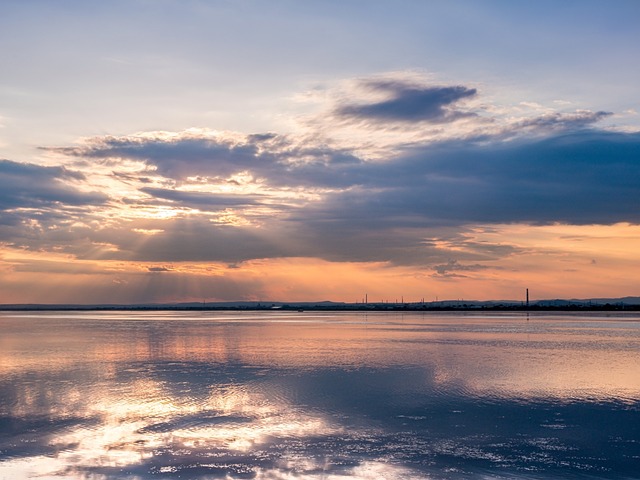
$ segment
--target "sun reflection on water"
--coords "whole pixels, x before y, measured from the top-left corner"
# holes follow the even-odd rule
[[[133,382],[126,390],[105,388],[93,401],[79,402],[75,395],[66,398],[75,405],[75,416],[94,421],[63,429],[50,437],[48,444],[54,453],[49,456],[40,456],[26,464],[22,458],[7,459],[0,463],[0,476],[9,475],[13,478],[28,478],[32,476],[67,475],[71,478],[82,478],[89,471],[112,470],[126,471],[128,467],[147,463],[154,458],[163,458],[171,464],[177,458],[188,459],[194,464],[203,458],[244,458],[274,440],[301,439],[339,433],[342,429],[332,425],[320,416],[314,416],[281,402],[276,405],[259,392],[242,385],[229,385],[221,388],[212,386],[210,395],[197,402],[171,396],[160,383],[145,378]],[[151,462],[159,473],[167,473],[179,467],[170,465],[160,466],[162,462]],[[50,411],[51,415],[62,417],[70,415],[69,411],[63,413]],[[249,462],[244,468],[253,471]],[[84,411],[77,410],[82,405]]]

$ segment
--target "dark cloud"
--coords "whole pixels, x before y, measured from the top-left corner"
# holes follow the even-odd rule
[[[480,145],[461,142],[451,142],[415,148],[390,162],[357,166],[359,172],[354,176],[360,185],[331,195],[324,204],[312,206],[308,216],[314,219],[342,223],[355,227],[384,228],[389,225],[424,226],[522,222],[527,223],[610,224],[620,222],[640,223],[640,135],[588,130],[539,140],[504,142]]]
[[[451,220],[493,223],[515,222],[584,224],[593,223],[640,222],[640,210],[637,205],[640,194],[640,135],[612,133],[590,130],[557,136],[538,141],[524,141],[505,145],[471,146],[449,145],[435,155],[420,153],[411,157],[409,161],[422,161],[426,156],[430,165],[430,175],[438,175],[451,190],[443,192],[439,202],[434,201],[435,205],[442,207],[444,215]]]
[[[142,161],[162,176],[180,181],[190,177],[199,176],[229,181],[229,177],[242,172],[250,172],[255,178],[268,178],[272,184],[285,185],[301,185],[324,184],[333,186],[337,181],[348,182],[352,180],[342,178],[339,171],[361,163],[360,159],[349,152],[318,146],[302,146],[292,144],[287,138],[270,134],[255,134],[238,141],[219,138],[186,136],[170,140],[160,138],[108,137],[97,139],[82,147],[55,148],[51,150],[73,156],[100,159],[111,162],[115,157]]]
[[[340,106],[336,111],[338,116],[377,121],[425,122],[436,123],[444,123],[453,121],[464,116],[474,115],[452,108],[454,104],[464,99],[474,97],[477,93],[476,89],[459,86],[432,86],[416,85],[401,81],[382,80],[366,82],[365,86],[370,89],[388,94],[389,98],[378,102],[358,104],[348,104]]]
[[[258,145],[261,140],[237,144],[228,141],[197,137],[187,137],[176,140],[136,138],[132,137],[105,137],[83,148],[75,148],[57,149],[64,153],[92,158],[124,158],[144,161],[149,165],[156,168],[157,172],[166,177],[180,179],[195,175],[204,175],[218,177],[226,177],[242,170],[253,169],[260,160]]]
[[[126,183],[130,184],[145,183],[147,184],[152,183],[152,178],[145,176],[133,175],[116,171],[113,171],[111,175],[116,178]]]
[[[53,251],[75,254],[79,251],[94,248],[87,242],[85,234],[90,231],[86,223],[96,220],[92,212],[105,206],[109,197],[103,193],[82,191],[73,184],[86,183],[86,178],[80,173],[69,170],[63,167],[46,167],[0,159],[0,238],[0,242],[16,247],[42,251]]]
[[[7,160],[0,160],[0,210],[8,210],[16,208],[39,208],[66,205],[75,206],[104,204],[109,197],[101,193],[93,192],[82,192],[66,182],[84,180],[84,176],[80,173],[71,171],[63,167],[45,167],[32,164],[20,163]]]
[[[151,272],[167,272],[171,271],[171,270],[165,267],[148,267],[148,271]]]
[[[546,131],[544,130],[569,131],[589,127],[593,124],[611,116],[613,113],[602,111],[594,112],[587,110],[580,110],[573,113],[566,113],[556,112],[529,119],[523,120],[510,126],[510,130],[516,133],[522,129],[529,129],[533,128],[537,130]]]
[[[491,268],[493,268],[486,265],[478,264],[462,264],[455,260],[450,260],[444,264],[435,265],[432,267],[438,276],[454,276],[458,277],[465,276],[455,272],[474,272],[484,270]]]
[[[143,228],[162,230],[162,233],[145,236],[143,243],[139,234],[131,231],[129,225],[125,223],[109,228],[94,232],[90,237],[93,242],[99,244],[105,243],[118,246],[117,250],[100,251],[95,254],[89,251],[85,254],[87,259],[107,259],[156,262],[186,262],[211,261],[229,263],[238,263],[248,260],[260,258],[302,257],[301,252],[311,254],[295,241],[295,234],[290,240],[286,239],[294,230],[289,231],[275,219],[267,230],[246,226],[235,226],[213,223],[207,218],[192,216],[179,219],[147,221]]]
[[[155,198],[168,200],[192,207],[199,208],[203,207],[224,209],[230,207],[241,207],[261,204],[260,200],[265,197],[258,195],[229,195],[167,189],[148,187],[139,190]]]

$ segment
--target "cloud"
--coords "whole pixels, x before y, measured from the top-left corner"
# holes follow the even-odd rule
[[[166,220],[146,221],[145,228],[162,227],[163,232],[155,235],[145,235],[144,242],[140,240],[141,235],[130,231],[130,225],[126,222],[94,232],[89,236],[94,243],[113,244],[118,248],[96,252],[96,256],[91,256],[93,252],[87,252],[90,259],[159,262],[199,262],[203,261],[228,263],[241,262],[257,258],[279,258],[289,256],[300,256],[303,250],[293,239],[287,240],[288,231],[275,219],[269,229],[257,228],[250,226],[234,226],[212,223],[209,218],[200,216],[187,216],[189,217]]]
[[[85,191],[80,188],[86,187],[88,182],[82,173],[62,167],[48,167],[0,159],[0,239],[0,243],[33,250],[66,252],[71,253],[94,248],[88,244],[85,234],[89,229],[88,224],[98,221],[94,213],[107,207],[109,199],[107,194],[94,191]]]
[[[230,195],[202,192],[186,191],[161,188],[156,188],[146,187],[140,189],[140,191],[158,199],[163,199],[197,208],[206,207],[206,208],[223,209],[229,207],[241,207],[245,206],[260,205],[261,195]]]
[[[435,237],[454,238],[468,226],[511,223],[546,224],[612,224],[621,222],[640,223],[640,211],[635,200],[640,197],[640,134],[617,133],[576,127],[573,131],[506,140],[501,136],[481,141],[462,140],[414,145],[381,161],[368,161],[348,152],[310,144],[304,149],[273,135],[253,141],[253,136],[237,136],[243,152],[255,152],[256,157],[243,160],[237,168],[221,154],[221,140],[176,137],[165,142],[157,137],[133,140],[119,139],[117,154],[129,159],[143,158],[148,165],[163,165],[168,157],[181,165],[161,170],[169,175],[180,169],[183,183],[187,184],[189,175],[215,173],[220,162],[227,175],[242,169],[249,178],[260,178],[260,182],[250,180],[251,190],[240,188],[235,194],[139,185],[139,192],[152,196],[129,204],[133,206],[172,205],[196,210],[188,216],[135,223],[135,227],[162,232],[148,237],[143,244],[128,223],[102,228],[88,235],[93,243],[115,245],[117,249],[97,249],[102,258],[160,262],[177,261],[217,261],[231,264],[259,258],[314,257],[331,261],[386,262],[403,265],[442,265],[450,259],[466,262],[500,258],[511,253],[510,245],[495,246],[493,253],[487,245],[465,245],[464,253],[453,243],[430,244],[427,239]],[[584,125],[588,118],[594,121],[602,115],[584,113],[572,120],[558,117],[539,124]],[[88,155],[109,157],[113,143],[110,139],[106,147],[96,140],[89,145]],[[230,208],[241,221],[228,221],[212,215]],[[173,152],[156,158],[155,152]],[[202,159],[209,157],[215,160],[205,164]],[[307,196],[294,198],[298,191]],[[227,186],[229,179],[218,179]],[[306,157],[291,152],[305,152]]]
[[[541,133],[552,131],[560,132],[565,131],[572,131],[589,127],[593,124],[613,115],[612,112],[599,111],[595,112],[588,110],[578,110],[575,112],[555,112],[542,115],[534,118],[517,121],[510,125],[509,130],[514,133],[520,133],[534,131]]]
[[[191,177],[202,176],[210,182],[214,180],[232,182],[231,177],[248,171],[254,180],[268,178],[271,183],[290,186],[317,183],[333,184],[337,179],[334,173],[336,169],[347,168],[362,161],[350,152],[313,143],[308,143],[306,139],[295,141],[288,137],[272,134],[254,134],[222,133],[205,131],[197,133],[186,131],[168,136],[166,132],[152,132],[148,134],[117,137],[107,136],[90,139],[81,147],[47,148],[47,150],[75,157],[101,159],[117,168],[118,161],[127,160],[140,161],[159,175],[182,182]],[[324,178],[328,173],[329,166],[333,171],[331,180]],[[134,181],[135,177],[129,175],[124,178],[129,181]]]
[[[478,264],[462,264],[455,260],[450,260],[444,264],[435,265],[431,268],[436,272],[437,276],[448,277],[463,277],[465,276],[460,274],[454,272],[474,272],[484,270],[491,268],[493,268],[486,265]]]
[[[432,145],[445,142],[498,143],[513,140],[530,140],[592,128],[595,124],[612,116],[612,112],[584,110],[559,110],[526,101],[511,105],[494,104],[482,100],[478,90],[469,85],[455,84],[434,85],[430,78],[409,72],[400,72],[389,76],[346,82],[326,90],[325,101],[328,106],[303,120],[305,128],[322,138],[329,139],[329,145],[337,146],[370,160],[385,161],[410,146]]]
[[[108,195],[97,192],[84,192],[70,185],[70,182],[81,181],[85,179],[83,174],[69,170],[63,167],[46,167],[33,164],[15,162],[8,160],[0,160],[0,210],[8,210],[16,208],[40,208],[61,205],[76,206],[104,204],[108,200]]]
[[[429,159],[431,174],[436,173],[453,190],[439,202],[448,218],[464,221],[495,223],[512,222],[588,224],[595,223],[640,222],[640,212],[634,202],[640,192],[640,165],[637,161],[640,151],[640,134],[620,134],[593,130],[558,135],[540,140],[478,146],[448,145],[434,155],[424,150],[411,158],[421,162],[425,157]]]
[[[258,140],[236,141],[229,139],[204,135],[198,136],[187,134],[173,139],[160,135],[114,137],[110,136],[92,139],[82,148],[63,148],[54,150],[70,155],[91,158],[140,160],[155,168],[158,173],[166,177],[180,179],[195,175],[203,175],[219,177],[225,177],[242,170],[254,168],[260,160],[258,146],[262,140]]]
[[[415,147],[389,162],[359,165],[358,185],[329,196],[325,203],[309,207],[316,210],[311,217],[373,228],[387,225],[422,226],[427,227],[439,224],[528,223],[610,224],[620,222],[640,223],[640,212],[635,199],[640,198],[640,134],[626,134],[590,130],[541,139],[481,144],[453,142]]]
[[[443,275],[459,274],[466,267],[512,255],[517,246],[473,244],[463,233],[479,225],[520,223],[537,225],[559,223],[579,225],[590,224],[640,223],[636,199],[640,197],[640,134],[598,130],[594,125],[611,114],[603,111],[547,112],[535,117],[510,117],[503,112],[490,119],[490,129],[475,128],[482,123],[479,112],[459,109],[460,101],[476,98],[477,90],[459,85],[433,86],[410,78],[364,80],[359,86],[385,98],[343,102],[325,120],[335,119],[336,112],[344,118],[360,118],[380,122],[405,122],[406,130],[418,130],[447,122],[448,135],[443,141],[423,138],[381,149],[382,154],[372,159],[357,146],[361,138],[353,137],[352,148],[326,137],[307,134],[243,133],[194,130],[179,132],[151,132],[119,137],[96,137],[79,146],[49,149],[86,162],[84,174],[61,168],[10,165],[13,169],[32,168],[22,174],[23,187],[31,177],[44,188],[31,197],[19,194],[21,182],[13,182],[3,194],[17,205],[33,205],[46,190],[50,199],[66,195],[77,203],[105,200],[74,189],[71,182],[85,182],[96,163],[107,165],[104,176],[127,187],[121,198],[111,198],[128,218],[119,220],[117,207],[109,212],[107,224],[82,229],[83,242],[74,240],[72,227],[34,233],[21,243],[33,248],[46,244],[74,250],[80,258],[148,261],[152,262],[207,261],[235,264],[262,258],[309,257],[342,262],[387,262],[391,264],[428,266]],[[19,219],[3,216],[2,222],[16,226],[19,230]],[[451,122],[465,116],[469,122]],[[472,129],[457,130],[460,123]]]
[[[390,80],[370,80],[362,83],[361,86],[369,90],[386,94],[387,98],[383,100],[367,103],[349,103],[339,106],[336,110],[336,114],[341,117],[388,122],[415,122],[446,123],[454,121],[462,117],[471,116],[475,114],[454,109],[454,105],[462,100],[474,97],[477,93],[476,89],[459,85],[451,86],[434,86],[411,83],[405,80]]]

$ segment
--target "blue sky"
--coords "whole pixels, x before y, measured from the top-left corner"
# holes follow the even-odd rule
[[[639,257],[632,254],[639,222],[640,66],[638,62],[640,3],[633,1],[510,2],[506,1],[389,2],[199,1],[141,1],[85,2],[4,1],[0,6],[0,159],[2,264],[6,295],[1,301],[33,301],[24,287],[37,280],[44,293],[52,282],[70,287],[48,294],[49,301],[68,301],[77,285],[91,285],[90,301],[165,301],[207,296],[222,300],[272,297],[353,299],[369,283],[379,297],[405,289],[418,298],[439,290],[441,296],[516,297],[530,278],[543,283],[541,295],[632,294]],[[350,286],[313,283],[315,269],[343,272]]]
[[[306,2],[284,1],[264,2],[162,1],[109,2],[3,2],[0,36],[3,69],[2,90],[3,143],[26,157],[40,135],[49,144],[102,133],[127,134],[137,130],[180,129],[196,126],[253,131],[272,130],[273,118],[296,108],[287,101],[295,92],[342,79],[394,71],[421,70],[444,82],[460,82],[480,87],[489,98],[508,103],[566,101],[579,108],[623,112],[630,109],[639,110],[637,91],[640,69],[637,59],[639,5],[636,1],[494,2]],[[622,122],[638,125],[637,117]]]

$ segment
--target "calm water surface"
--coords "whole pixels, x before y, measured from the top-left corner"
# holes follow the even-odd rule
[[[0,479],[48,478],[93,479],[183,478],[188,479],[367,479],[640,478],[640,317],[636,315],[485,315],[433,314],[158,312],[0,313]]]

